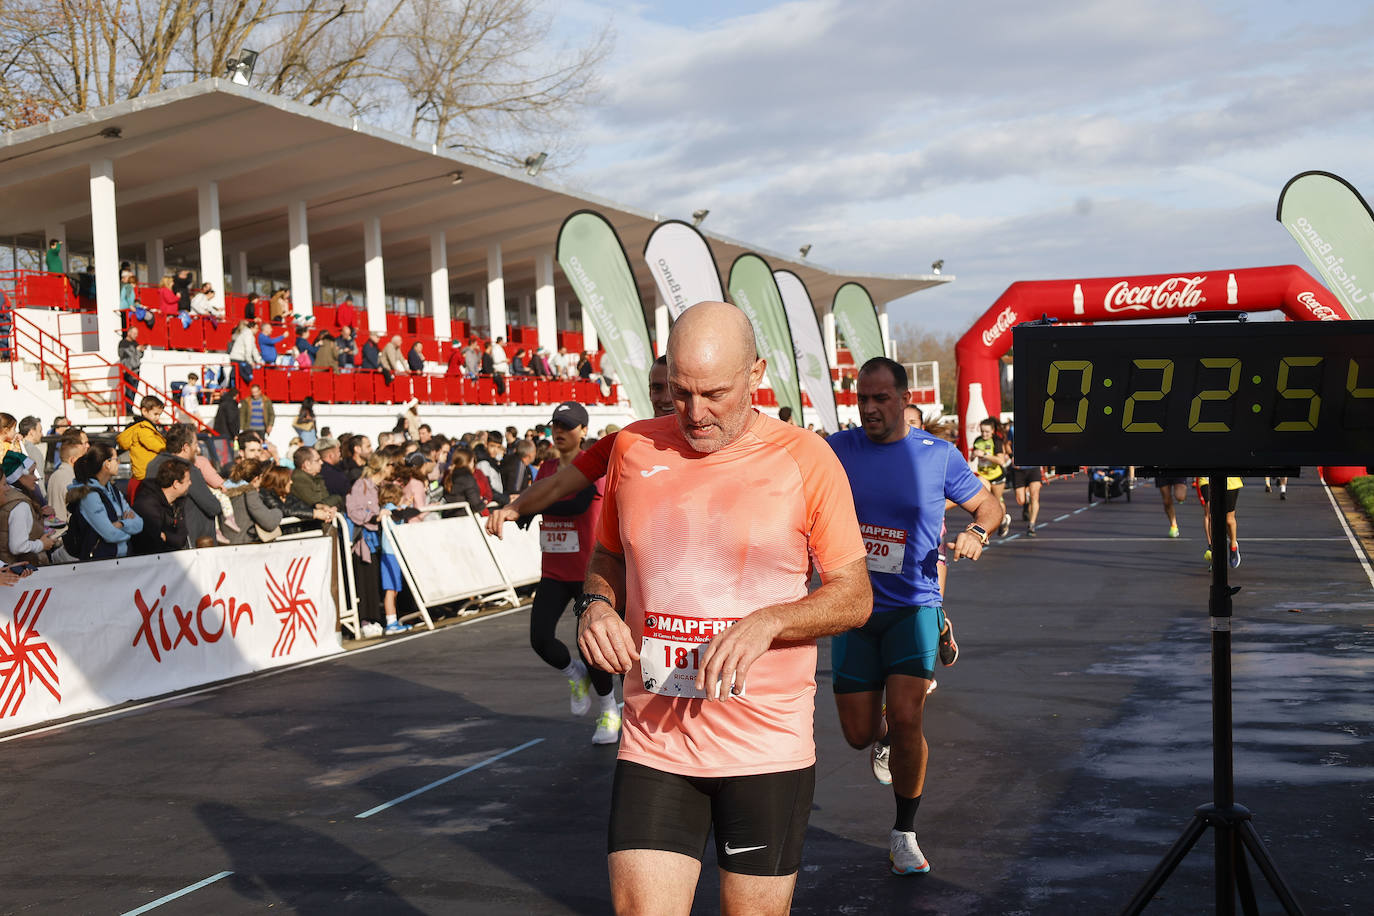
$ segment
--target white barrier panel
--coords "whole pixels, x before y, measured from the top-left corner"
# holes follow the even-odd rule
[[[542,571],[542,559],[539,520],[537,516],[529,527],[523,530],[513,523],[508,523],[503,527],[503,538],[488,537],[488,542],[511,581],[512,586],[519,587],[536,583],[540,580]]]
[[[465,513],[456,516],[394,526],[390,529],[400,554],[413,579],[421,601],[429,607],[508,588],[500,567],[487,546],[480,519]]]
[[[40,569],[12,587],[0,588],[0,732],[342,651],[330,592],[331,542],[325,537],[268,544],[212,548]]]

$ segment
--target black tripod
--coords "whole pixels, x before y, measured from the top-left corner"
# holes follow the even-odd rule
[[[1247,916],[1257,915],[1257,902],[1244,854],[1247,850],[1289,916],[1302,916],[1302,911],[1263,844],[1251,820],[1251,811],[1235,803],[1233,765],[1231,646],[1232,595],[1239,590],[1228,587],[1228,548],[1226,498],[1226,470],[1209,471],[1210,501],[1208,507],[1212,533],[1212,581],[1209,600],[1211,639],[1213,727],[1213,802],[1199,806],[1183,832],[1122,913],[1131,916],[1140,914],[1209,827],[1215,830],[1215,877],[1216,913],[1220,916],[1234,916],[1237,893]]]

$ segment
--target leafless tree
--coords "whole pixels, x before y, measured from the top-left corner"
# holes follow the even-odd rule
[[[939,362],[939,380],[941,396],[946,402],[943,406],[945,413],[952,413],[956,392],[956,375],[955,348],[959,336],[953,333],[939,334],[921,330],[916,324],[901,322],[897,326],[893,335],[897,353],[904,364],[934,360]]]
[[[595,96],[595,77],[611,46],[608,30],[575,47],[553,47],[552,22],[534,0],[0,0],[0,129],[14,129],[226,73],[226,62],[248,47],[260,51],[253,86],[307,105],[327,108],[504,164],[518,164],[537,142],[545,149],[555,149],[562,126]]]

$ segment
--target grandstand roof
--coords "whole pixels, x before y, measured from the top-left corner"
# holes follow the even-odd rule
[[[69,250],[86,247],[90,239],[89,162],[107,158],[114,161],[119,241],[126,258],[156,237],[172,248],[169,263],[183,250],[198,256],[197,188],[202,182],[217,181],[225,251],[246,251],[255,274],[287,273],[287,203],[307,200],[311,257],[330,286],[362,286],[364,266],[363,218],[380,214],[387,286],[391,292],[419,291],[429,274],[429,235],[440,228],[446,233],[451,288],[479,288],[486,280],[488,245],[500,242],[508,293],[517,294],[534,288],[534,255],[553,249],[562,220],[579,208],[598,209],[613,223],[625,244],[646,302],[652,305],[654,284],[641,255],[645,240],[659,220],[654,216],[514,170],[462,157],[459,153],[219,79],[212,79],[0,135],[0,235],[41,235],[47,225],[66,224]],[[723,274],[736,256],[752,250],[803,278],[818,308],[825,309],[842,283],[860,281],[880,304],[951,280],[945,275],[888,276],[845,273],[707,232]],[[572,296],[560,273],[556,282],[559,299]]]

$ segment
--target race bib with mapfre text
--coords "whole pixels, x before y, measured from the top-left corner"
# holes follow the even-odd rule
[[[871,572],[900,574],[903,567],[907,537],[907,530],[888,528],[874,525],[860,524],[860,529],[867,553],[866,568]]]
[[[704,698],[706,693],[696,688],[696,680],[706,645],[719,634],[737,622],[738,618],[704,618],[659,614],[649,614],[645,617],[640,659],[644,688],[648,692],[671,697]],[[728,693],[728,686],[721,693]]]
[[[579,549],[579,536],[575,522],[571,520],[551,519],[546,518],[541,521],[541,550],[545,553],[577,553]]]

